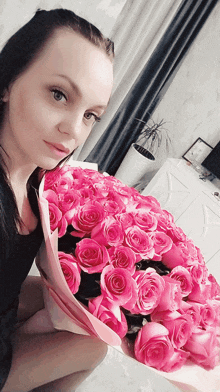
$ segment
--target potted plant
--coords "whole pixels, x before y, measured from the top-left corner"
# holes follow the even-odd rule
[[[169,151],[170,145],[171,143],[170,138],[168,132],[166,128],[164,128],[165,122],[163,119],[158,123],[155,123],[153,119],[151,119],[147,122],[144,121],[139,119],[135,119],[138,121],[144,124],[138,139],[136,143],[137,144],[145,148],[148,152],[152,154],[154,158],[153,160],[154,160],[163,141],[165,141],[166,150]]]
[[[153,171],[154,163],[156,157],[163,143],[165,143],[165,148],[168,153],[170,145],[170,138],[167,130],[164,126],[165,122],[162,120],[156,124],[152,118],[147,122],[136,118],[137,121],[143,123],[143,127],[139,136],[137,142],[132,144],[119,168],[115,175],[116,179],[117,178],[129,186],[134,186],[147,171]]]

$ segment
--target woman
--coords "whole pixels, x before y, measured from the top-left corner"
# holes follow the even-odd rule
[[[15,329],[16,317],[24,323],[43,306],[40,278],[27,276],[43,238],[36,198],[36,190],[39,184],[39,175],[42,170],[52,170],[70,155],[88,136],[94,123],[99,121],[107,106],[112,88],[112,79],[113,43],[107,39],[91,24],[67,10],[58,9],[50,11],[37,11],[34,17],[7,42],[0,55],[0,158],[0,209],[1,213],[0,232],[0,382],[0,390],[5,392],[30,391],[73,391],[104,357],[106,353],[106,344],[93,337],[75,335],[65,331],[43,334],[27,335],[19,325]]]

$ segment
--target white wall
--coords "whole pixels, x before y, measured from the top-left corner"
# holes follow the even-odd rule
[[[164,119],[172,141],[173,149],[171,156],[176,158],[180,158],[199,136],[212,146],[215,146],[220,139],[220,38],[220,3],[219,1],[199,33],[186,56],[179,70],[164,97],[153,114],[154,121],[160,121],[160,119]]]
[[[87,19],[101,30],[104,35],[109,36],[117,17],[126,1],[126,0],[71,0],[0,0],[0,48],[4,44],[7,39],[32,17],[38,8],[49,10],[49,9],[60,8],[66,8],[71,10],[83,17]]]

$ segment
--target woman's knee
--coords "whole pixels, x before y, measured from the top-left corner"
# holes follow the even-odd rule
[[[95,338],[95,344],[96,350],[95,348],[97,359],[97,364],[95,364],[95,367],[100,363],[103,361],[107,354],[108,350],[108,345],[104,342],[101,340],[97,338]]]
[[[71,341],[73,345],[73,353],[77,352],[76,347],[79,343],[79,349],[78,353],[80,362],[85,363],[85,367],[84,370],[92,370],[100,364],[104,359],[107,353],[108,349],[108,347],[106,343],[94,336],[77,335],[73,334],[70,333],[70,340],[69,342],[71,347]]]
[[[4,391],[27,391],[45,384],[50,383],[74,373],[85,372],[92,372],[104,359],[107,352],[107,345],[102,341],[97,338],[83,335],[75,334],[65,331],[58,331],[53,333],[39,334],[28,335],[28,334],[17,333],[13,342],[13,358],[10,373]]]

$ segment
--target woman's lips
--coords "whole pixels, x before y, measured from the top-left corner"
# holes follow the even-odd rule
[[[70,152],[70,150],[62,145],[63,144],[51,143],[50,143],[46,141],[44,141],[46,144],[54,154],[60,157],[64,157],[68,155]]]

